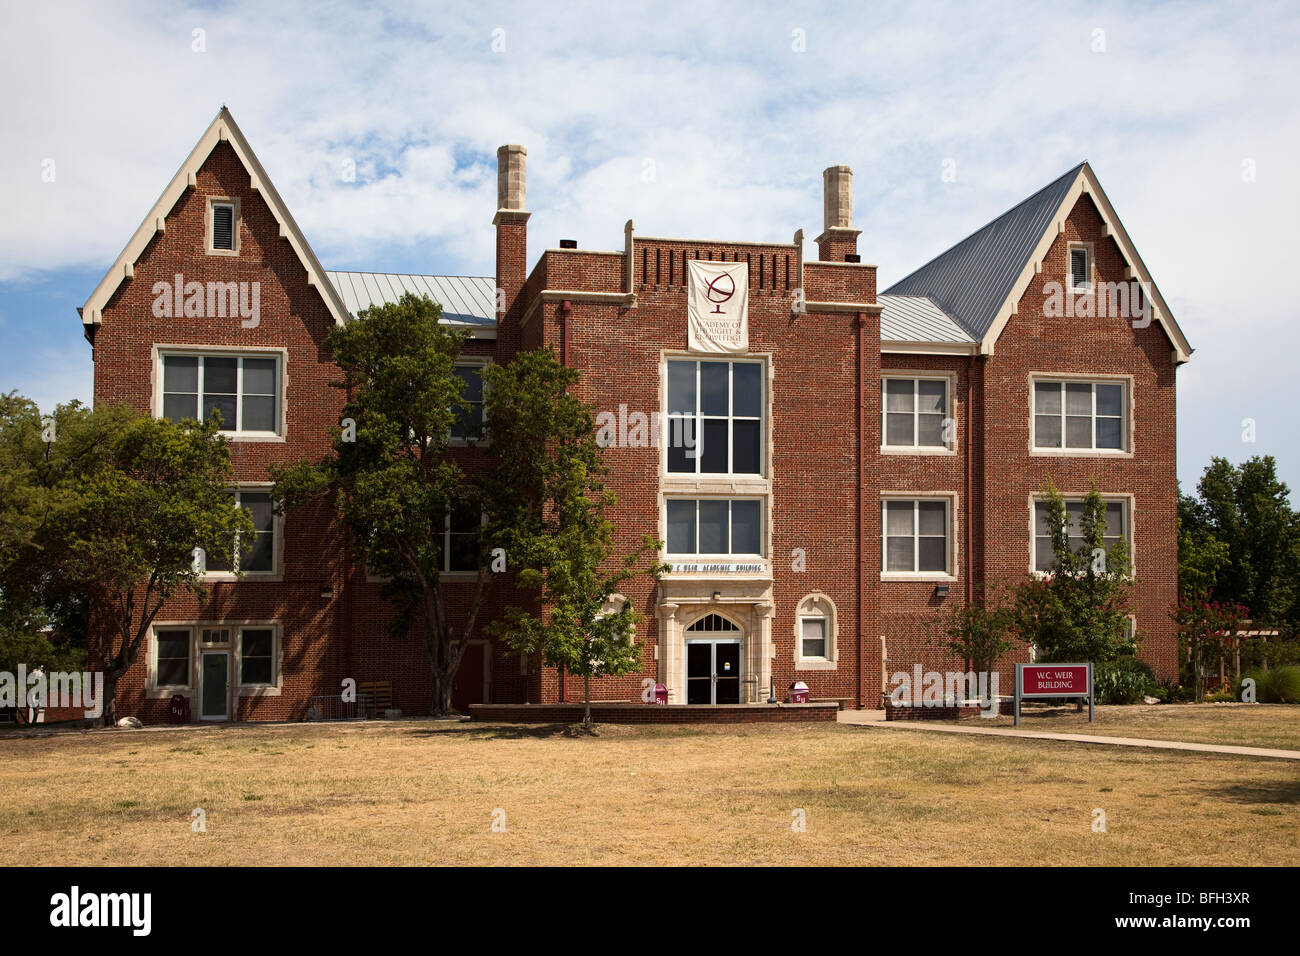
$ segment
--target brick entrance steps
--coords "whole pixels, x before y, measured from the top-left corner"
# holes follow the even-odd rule
[[[751,723],[774,722],[835,722],[839,711],[839,703],[704,705],[656,705],[636,703],[604,703],[592,701],[592,719],[598,723]],[[584,718],[583,704],[481,704],[468,706],[471,720],[498,722],[578,723]]]

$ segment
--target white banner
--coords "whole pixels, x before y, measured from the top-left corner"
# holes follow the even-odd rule
[[[688,265],[688,348],[693,351],[712,353],[734,353],[748,351],[747,299],[748,285],[748,263],[702,260],[689,260]]]

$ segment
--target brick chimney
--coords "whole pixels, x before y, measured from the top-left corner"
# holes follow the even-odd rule
[[[526,246],[526,224],[530,215],[525,209],[526,178],[525,173],[526,149],[520,145],[502,145],[497,152],[498,207],[492,223],[496,228],[496,267],[498,339],[505,352],[513,352],[518,346],[518,333],[520,317],[517,312],[521,305],[518,300],[527,275]]]
[[[852,228],[852,170],[847,165],[827,167],[823,172],[824,188],[824,231],[817,239],[820,261],[845,262],[847,255],[857,255],[857,239],[861,231]]]

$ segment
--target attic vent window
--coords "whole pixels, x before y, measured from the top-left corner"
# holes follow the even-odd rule
[[[233,202],[214,202],[211,207],[211,220],[212,226],[210,247],[212,251],[236,252],[236,234],[237,216],[236,207]]]
[[[1084,247],[1075,247],[1070,249],[1070,262],[1069,285],[1071,290],[1078,291],[1089,291],[1091,287],[1090,277],[1091,269],[1090,257],[1088,249]]]

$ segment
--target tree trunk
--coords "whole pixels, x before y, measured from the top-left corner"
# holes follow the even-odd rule
[[[584,693],[585,707],[583,725],[585,731],[590,732],[592,728],[590,681],[590,674],[584,674]]]
[[[104,677],[102,722],[104,726],[111,727],[115,726],[117,713],[116,702],[116,691],[118,679],[117,674],[111,671],[106,671]]]

